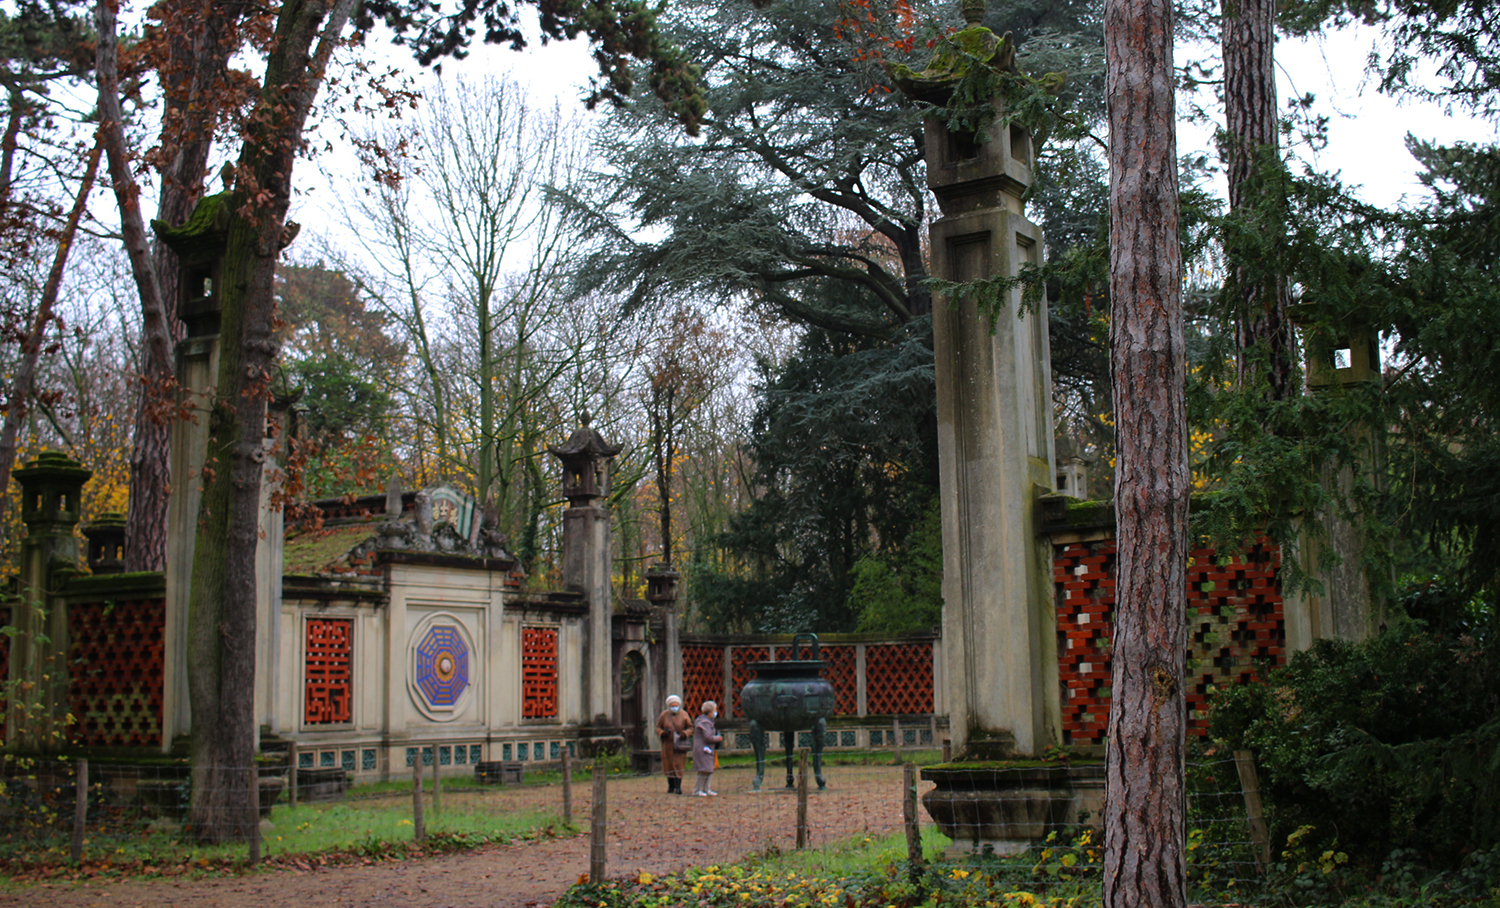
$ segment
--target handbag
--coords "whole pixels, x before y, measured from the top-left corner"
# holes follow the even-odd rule
[[[673,729],[672,734],[673,751],[685,753],[691,749],[692,739],[691,735],[685,735]]]

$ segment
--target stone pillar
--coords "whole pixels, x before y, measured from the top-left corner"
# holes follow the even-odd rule
[[[53,595],[61,581],[77,571],[79,551],[73,532],[81,513],[81,489],[92,473],[60,452],[45,452],[13,473],[21,493],[21,517],[26,534],[21,544],[17,599],[12,607],[12,624],[18,632],[10,644],[10,680],[27,682],[29,690],[13,692],[7,703],[6,743],[21,751],[54,752],[65,744],[66,729],[61,720],[68,711],[69,678],[67,656],[70,644],[66,606]]]
[[[181,417],[172,422],[170,434],[170,486],[165,601],[163,750],[169,750],[174,740],[189,733],[191,725],[187,671],[188,608],[197,520],[201,499],[201,485],[213,396],[218,371],[221,263],[227,240],[228,211],[210,203],[210,196],[199,202],[189,223],[201,228],[189,236],[180,237],[162,222],[152,222],[161,240],[171,246],[179,259],[177,317],[185,323],[186,335],[176,346],[176,379],[179,391]]]
[[[664,692],[661,697],[671,694],[681,695],[683,681],[681,651],[676,605],[681,575],[664,562],[655,566],[646,572],[647,586],[646,598],[656,608],[661,619],[663,633],[657,658]]]
[[[1306,525],[1299,535],[1297,556],[1304,571],[1322,587],[1316,592],[1307,589],[1285,596],[1284,608],[1289,649],[1306,651],[1317,639],[1332,638],[1358,642],[1368,638],[1379,621],[1363,562],[1364,526],[1359,513],[1347,514],[1336,504],[1319,510],[1311,519],[1323,530],[1321,536]],[[1309,393],[1341,393],[1380,381],[1381,365],[1377,334],[1361,317],[1349,319],[1337,337],[1317,336],[1327,330],[1315,324],[1302,325],[1309,335],[1305,365]],[[1379,480],[1380,438],[1369,426],[1355,426],[1346,430],[1362,462],[1324,468],[1321,480],[1334,502],[1351,502],[1355,484],[1355,469],[1363,469],[1369,482]]]
[[[1037,497],[1049,492],[1055,478],[1048,323],[1045,300],[1023,310],[1019,290],[1005,296],[993,320],[971,297],[933,299],[944,563],[943,664],[954,744],[967,758],[990,759],[1014,755],[1035,756],[1060,739],[1060,720],[1049,544],[1038,533]],[[1032,143],[1026,129],[1002,122],[997,110],[984,136],[950,131],[939,116],[924,121],[928,182],[943,212],[929,230],[934,275],[946,281],[965,282],[1015,275],[1025,264],[1039,264],[1042,243],[1039,229],[1025,217],[1022,197],[1031,182]],[[947,104],[955,81],[973,58],[1003,67],[1013,51],[976,22],[949,39],[968,53],[956,57],[940,54],[923,73],[897,72],[897,83],[910,94],[939,105]]]
[[[583,713],[600,738],[618,737],[618,716],[614,715],[612,648],[611,531],[609,510],[604,502],[608,495],[610,462],[622,447],[609,445],[589,424],[588,413],[583,414],[580,426],[564,445],[548,449],[561,463],[563,471],[562,492],[570,503],[563,516],[563,581],[566,589],[584,594],[589,608],[583,646]]]
[[[218,371],[222,270],[229,218],[226,193],[201,198],[187,223],[177,228],[160,221],[151,222],[159,240],[172,248],[179,260],[177,315],[184,323],[187,335],[175,346],[180,418],[173,420],[170,437],[171,493],[169,498],[164,645],[163,750],[170,750],[174,740],[190,733],[187,644],[188,610],[197,521],[201,500],[201,482]],[[280,678],[275,661],[276,640],[265,633],[270,601],[279,602],[282,533],[279,509],[269,516],[266,510],[272,491],[263,477],[261,530],[257,551],[256,715],[263,721],[274,712],[274,686]]]
[[[297,683],[301,667],[295,667],[291,679],[283,675],[280,662],[281,613],[284,536],[284,514],[280,501],[282,489],[278,456],[288,419],[288,401],[277,399],[268,408],[266,437],[263,443],[266,454],[260,492],[260,522],[256,555],[257,600],[255,716],[262,735],[275,732],[280,726],[278,689],[281,684]]]

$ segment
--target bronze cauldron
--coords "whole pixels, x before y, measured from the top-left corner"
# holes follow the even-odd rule
[[[751,720],[750,735],[756,757],[757,773],[753,785],[759,791],[763,780],[767,746],[766,731],[780,731],[786,755],[787,788],[793,787],[792,755],[797,730],[812,729],[814,772],[819,789],[826,788],[826,782],[821,771],[821,761],[828,717],[836,706],[836,696],[831,682],[820,676],[824,663],[818,658],[819,646],[816,634],[804,633],[793,636],[791,660],[752,663],[749,667],[755,671],[755,677],[746,683],[740,693],[740,707]],[[801,659],[800,641],[811,640],[811,659]]]

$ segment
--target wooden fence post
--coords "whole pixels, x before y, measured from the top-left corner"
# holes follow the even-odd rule
[[[72,849],[72,860],[76,864],[81,862],[84,836],[87,814],[88,788],[88,762],[86,758],[81,758],[76,761],[75,778],[76,797]]]
[[[415,841],[422,842],[425,838],[425,827],[423,811],[423,788],[421,757],[421,748],[417,747],[413,756],[413,814],[414,836]]]
[[[248,851],[248,860],[251,865],[258,864],[261,856],[260,801],[259,770],[252,755],[251,763],[247,771],[250,820]]]
[[[562,822],[564,826],[573,826],[573,801],[571,755],[565,746],[562,751]]]
[[[805,849],[808,843],[808,793],[809,789],[808,774],[808,753],[807,749],[801,749],[798,756],[797,801],[796,840],[796,848],[800,850]]]
[[[590,882],[597,884],[604,882],[606,870],[607,794],[605,768],[602,762],[596,757],[593,766],[593,782],[591,814],[590,867],[589,874]]]
[[[903,767],[903,817],[908,849],[908,857],[913,873],[921,866],[923,859],[921,837],[917,805],[916,785],[917,775],[915,762],[906,762]]]
[[[435,743],[432,747],[433,762],[432,767],[432,809],[435,816],[441,812],[441,789],[439,751]]]
[[[295,742],[291,742],[288,748],[288,766],[289,806],[295,808],[298,804],[299,745]]]
[[[1247,810],[1247,815],[1252,841],[1255,847],[1258,867],[1263,874],[1268,869],[1271,857],[1270,840],[1264,817],[1258,786],[1258,777],[1252,752],[1247,750],[1234,751],[1235,762],[1242,788]]]
[[[952,743],[951,739],[943,739],[942,744],[942,762],[947,763],[952,761]]]

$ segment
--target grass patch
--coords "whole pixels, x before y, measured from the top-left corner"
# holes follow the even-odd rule
[[[487,845],[574,834],[575,828],[563,826],[555,812],[505,810],[477,790],[449,789],[445,781],[441,812],[433,810],[429,799],[425,813],[426,841],[415,844],[409,782],[406,794],[362,790],[358,799],[277,806],[270,819],[274,827],[262,833],[261,852],[266,867],[370,862],[465,850]],[[186,840],[175,828],[138,818],[85,840],[85,860],[78,866],[70,861],[67,837],[0,847],[0,876],[22,881],[109,876],[174,876],[245,872],[248,849],[245,844],[203,845]]]

